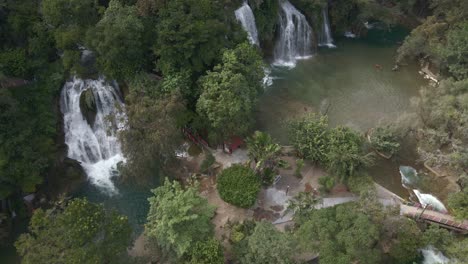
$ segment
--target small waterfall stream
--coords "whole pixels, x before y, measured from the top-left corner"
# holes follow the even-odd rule
[[[235,14],[236,18],[241,24],[245,31],[247,32],[249,41],[250,43],[258,46],[259,45],[259,41],[258,36],[254,15],[249,5],[245,2],[244,2],[242,6],[236,10],[235,9]]]
[[[279,24],[280,28],[279,37],[275,47],[274,54],[275,61],[274,64],[283,66],[294,67],[298,59],[306,58],[312,56],[312,44],[313,32],[311,27],[307,21],[305,16],[301,13],[288,1],[283,1],[280,3],[281,7],[281,11],[279,15]]]
[[[421,250],[421,252],[423,256],[423,260],[422,264],[443,264],[451,262],[449,261],[451,260],[446,257],[439,251],[433,247],[431,246],[429,246]]]
[[[74,78],[73,80],[65,83],[61,95],[60,103],[64,121],[65,142],[68,146],[68,157],[79,161],[87,174],[91,182],[108,193],[112,194],[117,192],[111,178],[117,175],[116,165],[124,159],[119,142],[116,136],[116,128],[109,123],[108,115],[115,115],[117,129],[122,128],[122,116],[116,109],[117,105],[123,106],[118,90],[103,79],[95,80],[85,80]],[[88,122],[84,116],[80,107],[80,97],[86,90],[91,89],[96,110],[96,115],[92,127]]]
[[[328,16],[328,6],[327,6],[322,9],[322,25],[321,30],[319,36],[319,46],[326,46],[330,48],[332,48],[337,47],[333,44],[333,40],[330,27]]]
[[[432,210],[435,210],[443,213],[447,213],[447,210],[443,203],[436,197],[434,195],[426,193],[422,193],[419,189],[421,184],[420,182],[421,180],[416,170],[409,166],[400,166],[399,171],[400,169],[401,181],[402,185],[411,192],[412,191],[417,198],[420,204],[424,206],[430,205]]]

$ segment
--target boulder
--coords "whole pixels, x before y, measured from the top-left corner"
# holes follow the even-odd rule
[[[82,93],[80,97],[80,109],[83,116],[91,127],[94,125],[95,120],[97,112],[96,101],[93,93],[91,89],[88,89],[83,92]]]

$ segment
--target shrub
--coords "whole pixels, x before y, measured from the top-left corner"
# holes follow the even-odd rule
[[[319,117],[313,114],[312,114],[297,120],[295,120],[289,123],[289,130],[288,132],[289,140],[294,147],[299,153],[303,157],[314,162],[322,162],[326,160],[326,155],[328,148],[328,129],[327,131],[328,124],[327,119],[324,115]]]
[[[330,132],[327,157],[327,166],[329,170],[338,176],[343,180],[350,176],[352,176],[362,167],[371,165],[373,161],[372,156],[365,155],[362,148],[363,143],[361,137],[354,131],[346,127],[338,127],[331,130]]]
[[[297,162],[296,163],[295,176],[299,178],[303,178],[302,177],[301,171],[304,165],[304,161],[303,159],[299,159],[295,161]]]
[[[223,200],[229,203],[240,207],[247,208],[251,206],[255,203],[258,193],[260,189],[260,180],[254,172],[254,171],[247,167],[237,164],[222,171],[218,178],[217,189],[220,195]]]
[[[214,163],[215,161],[215,157],[210,153],[212,152],[207,151],[204,159],[201,165],[201,171],[204,172],[208,170]]]
[[[335,183],[335,178],[328,176],[323,176],[325,177],[320,177],[318,180],[318,182],[320,185],[321,186],[320,189],[321,192],[326,193],[330,192],[333,187],[334,187]]]
[[[385,154],[393,155],[398,152],[400,147],[399,138],[391,126],[386,126],[384,127],[377,127],[371,135],[371,144],[374,149]]]
[[[223,250],[221,244],[217,240],[212,238],[206,241],[198,242],[195,245],[192,250],[190,263],[197,264],[224,264],[224,259]]]
[[[350,191],[356,194],[362,194],[360,193],[374,188],[374,183],[372,178],[367,174],[362,174],[364,175],[357,175],[348,178],[347,183],[348,186]]]

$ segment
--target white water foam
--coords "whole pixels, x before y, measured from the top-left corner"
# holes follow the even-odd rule
[[[279,17],[280,32],[278,41],[277,42],[274,53],[275,60],[273,64],[277,66],[282,66],[290,68],[295,67],[297,60],[306,59],[312,57],[312,44],[313,32],[311,27],[303,14],[298,11],[289,1],[281,1],[281,11]]]
[[[248,34],[248,38],[250,43],[258,46],[259,45],[259,41],[258,36],[254,15],[249,5],[245,2],[244,2],[242,6],[236,10],[235,9],[235,14],[236,18],[241,24],[244,29]]]
[[[118,192],[111,179],[118,175],[117,164],[124,161],[121,147],[116,135],[117,130],[124,126],[125,119],[120,112],[116,111],[116,106],[123,106],[116,84],[111,85],[102,78],[98,80],[83,80],[75,77],[73,80],[65,83],[61,93],[61,110],[63,114],[64,122],[65,142],[68,146],[68,157],[76,160],[80,162],[91,182],[109,194],[114,194]],[[89,89],[92,91],[96,108],[96,117],[92,127],[85,118],[80,109],[80,97],[82,93]],[[113,126],[107,117],[115,115],[116,127]]]

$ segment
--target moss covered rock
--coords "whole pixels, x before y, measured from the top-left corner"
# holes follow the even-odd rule
[[[91,89],[88,89],[83,92],[82,93],[80,97],[80,109],[83,116],[87,121],[90,126],[93,126],[96,118],[97,110],[95,98],[93,93]]]

